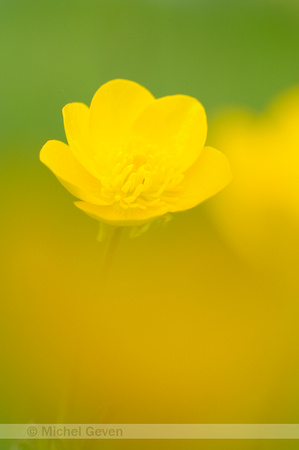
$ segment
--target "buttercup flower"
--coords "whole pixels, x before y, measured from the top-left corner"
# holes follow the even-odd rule
[[[90,108],[81,103],[69,103],[63,109],[64,124],[68,145],[56,140],[49,140],[40,151],[40,159],[56,176],[66,189],[81,201],[75,202],[76,206],[92,217],[102,222],[118,226],[135,226],[142,225],[168,213],[190,209],[217,193],[229,183],[231,176],[228,160],[222,153],[210,147],[204,147],[207,133],[206,115],[203,106],[194,98],[184,95],[176,95],[155,99],[149,91],[135,82],[123,80],[113,80],[101,86],[93,97]]]

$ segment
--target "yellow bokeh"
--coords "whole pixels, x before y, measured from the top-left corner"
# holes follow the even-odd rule
[[[256,269],[270,277],[274,287],[277,283],[286,288],[285,296],[289,289],[298,289],[299,247],[299,115],[299,88],[297,87],[280,96],[264,113],[258,114],[251,111],[239,110],[230,111],[217,119],[210,131],[210,137],[230,158],[234,175],[234,179],[231,185],[214,200],[211,210],[219,230],[239,255]]]

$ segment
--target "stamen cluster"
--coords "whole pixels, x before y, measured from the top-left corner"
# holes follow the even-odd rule
[[[107,176],[101,177],[101,189],[100,193],[103,199],[109,204],[118,202],[122,209],[135,208],[146,209],[151,206],[162,206],[166,203],[162,196],[166,194],[183,180],[183,175],[177,171],[169,164],[169,160],[160,153],[158,159],[153,153],[148,153],[134,152],[130,153],[123,149],[121,149],[109,164],[109,168],[107,171]]]

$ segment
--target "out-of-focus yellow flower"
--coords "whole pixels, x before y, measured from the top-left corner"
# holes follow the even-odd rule
[[[297,280],[299,265],[299,104],[299,86],[286,93],[276,100],[264,114],[258,115],[249,111],[241,110],[226,113],[211,126],[211,136],[213,141],[225,151],[230,159],[233,171],[235,175],[232,183],[211,205],[211,212],[216,216],[216,222],[231,244],[244,259],[272,275],[277,274],[288,280]]]
[[[63,109],[64,126],[69,145],[53,140],[46,142],[40,153],[40,159],[56,176],[65,187],[81,201],[75,202],[76,206],[92,217],[100,221],[117,226],[141,225],[167,213],[190,209],[217,193],[229,183],[231,176],[228,160],[223,154],[211,147],[204,147],[207,133],[206,115],[203,106],[194,98],[182,94],[155,99],[149,91],[135,82],[123,80],[113,80],[101,86],[94,96],[90,108],[81,103],[69,103]]]

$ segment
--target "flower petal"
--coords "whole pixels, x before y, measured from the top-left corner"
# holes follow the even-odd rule
[[[200,156],[193,166],[185,173],[184,181],[178,186],[176,194],[174,191],[169,194],[168,203],[169,201],[169,211],[173,212],[185,210],[192,208],[196,206],[207,199],[216,194],[226,186],[230,182],[232,177],[229,162],[227,158],[224,154],[213,148],[209,147],[204,147]]]
[[[173,166],[183,171],[189,168],[197,159],[206,141],[207,129],[207,121],[205,111],[201,103],[192,97],[183,95],[175,95],[161,98],[154,101],[141,113],[134,124],[132,131],[132,135],[143,140],[151,147],[151,152],[166,152],[173,160]]]
[[[80,199],[98,204],[103,204],[103,202],[98,198],[100,186],[100,182],[85,170],[79,163],[73,155],[69,147],[65,144],[59,141],[51,140],[44,145],[40,152],[40,160],[50,169],[69,192]]]
[[[121,226],[136,226],[141,225],[163,215],[167,213],[167,207],[159,208],[146,209],[146,210],[134,208],[124,210],[117,204],[109,206],[100,206],[85,202],[75,202],[75,205],[84,212],[91,217],[95,219],[112,225]]]
[[[117,79],[106,83],[99,88],[92,100],[90,110],[90,131],[94,150],[99,159],[107,152],[111,155],[112,151],[118,149],[127,138],[133,123],[147,105],[154,101],[154,98],[149,91],[137,83],[125,80]]]
[[[99,172],[94,161],[94,154],[90,139],[89,130],[89,120],[90,110],[84,103],[69,103],[62,110],[63,114],[64,126],[67,139],[72,152],[82,166],[96,177],[99,177]]]

